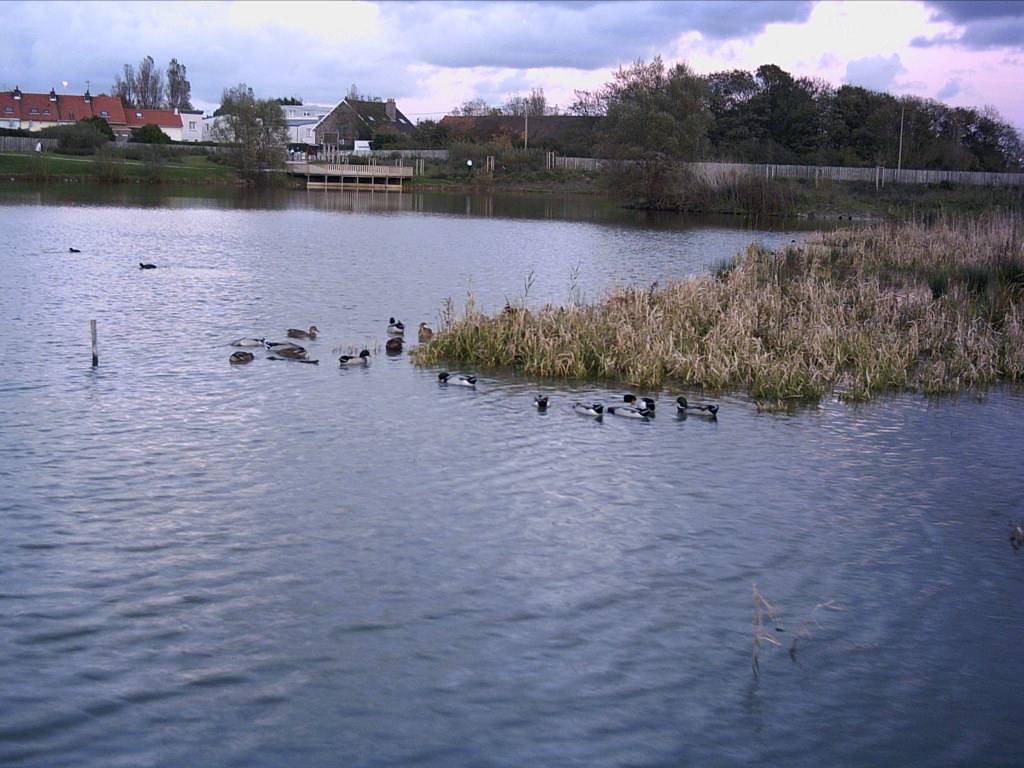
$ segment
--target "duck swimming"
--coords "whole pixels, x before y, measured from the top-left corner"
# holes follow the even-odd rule
[[[632,394],[627,394],[623,396],[623,401],[628,405],[635,408],[652,412],[655,411],[656,403],[653,399],[645,397],[638,397]]]
[[[139,268],[142,269],[157,269],[156,265],[149,263],[144,263],[140,262],[139,264]]]
[[[438,379],[439,383],[470,387],[475,388],[478,377],[462,375],[453,376],[445,371],[438,373]]]
[[[573,405],[573,410],[578,414],[599,418],[603,417],[604,407],[601,403],[594,403],[589,405],[578,402]]]
[[[419,326],[418,335],[418,341],[422,344],[428,343],[433,338],[433,331],[425,322],[421,322]]]
[[[232,364],[243,364],[251,362],[254,358],[253,352],[239,351],[231,354],[229,361]]]
[[[387,329],[387,333],[390,335],[404,335],[405,328],[403,322],[397,321],[394,317],[390,317]]]
[[[261,347],[265,346],[265,338],[242,338],[231,342],[229,346],[238,347]]]
[[[80,249],[79,249],[73,247],[69,247],[68,252],[71,253],[81,253]]]
[[[403,343],[404,343],[402,337],[397,337],[397,336],[387,340],[385,346],[386,353],[394,355],[402,353]]]
[[[315,325],[311,325],[308,331],[300,329],[287,329],[287,336],[291,338],[315,339],[319,332],[318,328]]]
[[[689,404],[685,396],[679,396],[677,399],[677,413],[682,416],[695,415],[707,417],[716,420],[719,406],[715,404]]]
[[[615,416],[647,421],[649,416],[651,415],[649,411],[633,407],[634,406],[612,406],[607,408],[607,412]]]
[[[271,352],[280,356],[292,359],[302,359],[306,358],[307,353],[305,348],[299,345],[288,342],[264,342],[264,346]]]
[[[548,406],[548,396],[536,395],[534,401],[535,405],[539,411],[545,411]]]
[[[345,367],[350,367],[362,365],[368,365],[370,354],[369,350],[363,349],[358,356],[343,355],[338,358],[340,366]]]

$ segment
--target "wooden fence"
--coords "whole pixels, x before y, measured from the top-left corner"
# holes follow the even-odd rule
[[[51,150],[57,147],[58,139],[46,138],[7,136],[0,136],[0,151],[15,152],[30,152],[36,149],[37,144],[41,144],[42,150]]]
[[[891,184],[934,184],[944,182],[959,184],[983,186],[1007,186],[1024,185],[1024,173],[1000,173],[905,169],[899,170],[883,167],[850,167],[795,165],[696,162],[681,164],[708,183],[719,184],[743,176],[757,176],[770,179],[781,178],[792,178],[873,183],[879,188]],[[559,169],[594,172],[608,168],[612,161],[597,158],[551,157],[550,167]]]

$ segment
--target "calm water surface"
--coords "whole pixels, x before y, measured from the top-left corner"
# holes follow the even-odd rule
[[[1019,765],[1024,563],[1007,542],[1010,521],[1024,516],[1024,398],[1012,391],[939,402],[905,396],[855,408],[832,402],[788,416],[760,414],[744,397],[724,398],[719,422],[675,419],[667,390],[654,422],[590,421],[568,410],[574,399],[618,399],[623,390],[482,373],[477,391],[437,386],[436,371],[379,354],[367,369],[338,370],[337,350],[383,343],[388,316],[435,322],[442,300],[472,290],[486,309],[520,296],[531,272],[530,302],[564,301],[573,287],[592,299],[615,283],[644,285],[701,271],[756,241],[774,247],[802,235],[615,211],[591,199],[295,193],[255,199],[8,189],[0,194],[0,320],[4,329],[0,408],[0,764],[16,766],[352,766]],[[309,345],[320,366],[264,360],[231,368],[227,341],[244,335],[282,337],[285,329],[312,323],[324,334]],[[758,681],[750,672],[754,584],[777,609],[780,647],[763,647]],[[101,367],[89,368],[88,319],[99,322]],[[552,396],[549,414],[532,409],[536,390]]]

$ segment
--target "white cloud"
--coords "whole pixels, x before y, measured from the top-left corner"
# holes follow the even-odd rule
[[[398,98],[407,114],[440,113],[476,95],[498,103],[512,91],[543,87],[551,103],[570,104],[574,89],[592,89],[606,81],[618,65],[660,53],[669,61],[685,58],[699,73],[773,63],[796,75],[820,77],[836,84],[845,81],[921,95],[951,93],[954,78],[960,87],[951,100],[994,104],[1011,119],[1024,124],[1024,91],[1016,87],[1024,73],[1024,59],[1006,52],[912,46],[911,40],[959,34],[963,28],[920,2],[719,3],[625,2],[479,3],[352,2],[348,3],[76,3],[0,2],[0,24],[5,36],[0,51],[0,89],[14,87],[44,91],[66,79],[79,92],[90,79],[93,93],[108,89],[122,65],[151,54],[161,66],[173,57],[187,65],[195,104],[214,105],[224,87],[246,81],[260,96],[297,95],[309,101],[335,103],[354,82],[361,91]]]
[[[897,77],[907,71],[897,53],[887,57],[879,55],[848,62],[844,81],[849,84],[860,86],[877,91],[891,91]]]

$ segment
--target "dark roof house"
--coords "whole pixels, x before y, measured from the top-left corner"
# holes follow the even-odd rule
[[[397,107],[393,98],[386,101],[365,101],[346,98],[320,119],[313,128],[315,144],[327,144],[343,146],[350,146],[356,140],[371,140],[378,135],[410,133],[414,130],[414,125]]]

